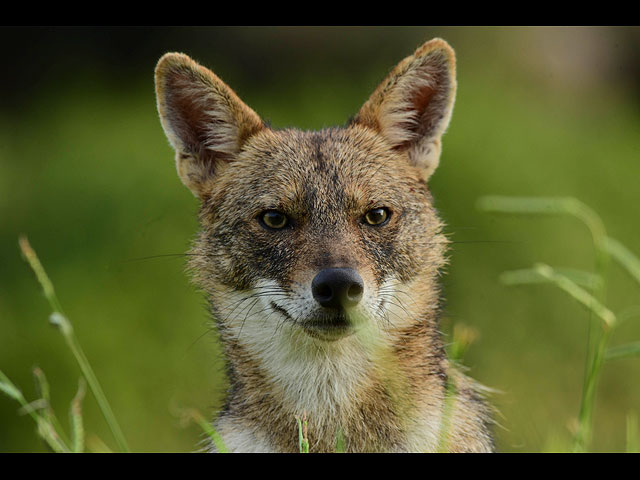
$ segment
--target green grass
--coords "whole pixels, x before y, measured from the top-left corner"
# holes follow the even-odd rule
[[[127,442],[96,376],[76,337],[70,320],[63,315],[61,305],[56,295],[54,287],[39,259],[26,237],[20,237],[19,242],[21,253],[33,271],[53,312],[48,321],[59,330],[76,360],[82,374],[77,393],[73,398],[69,409],[70,427],[70,435],[67,435],[55,414],[50,401],[50,388],[43,371],[39,368],[34,368],[33,374],[37,384],[40,398],[31,402],[27,401],[22,393],[0,369],[0,390],[21,405],[23,413],[28,413],[36,423],[38,435],[54,453],[81,453],[85,451],[85,432],[82,411],[82,402],[86,392],[85,382],[89,384],[90,388],[111,431],[121,453],[130,452]],[[191,409],[182,412],[183,417],[195,422],[210,439],[219,453],[227,453],[228,451],[220,436],[211,425],[197,410]],[[97,436],[95,442],[101,451],[111,451]],[[308,453],[308,440],[305,445]]]
[[[532,268],[506,272],[501,275],[501,282],[507,285],[523,285],[541,283],[550,283],[569,295],[586,307],[592,315],[589,326],[590,333],[588,341],[584,380],[578,417],[578,426],[574,436],[571,450],[575,452],[584,452],[590,449],[593,432],[593,420],[597,387],[604,363],[609,360],[637,356],[639,352],[638,343],[627,344],[608,349],[613,332],[620,322],[620,317],[605,306],[607,284],[605,280],[610,261],[615,260],[630,274],[640,288],[640,261],[637,256],[615,239],[608,237],[603,221],[591,208],[574,198],[531,198],[488,196],[479,199],[478,206],[480,210],[496,213],[523,215],[560,215],[571,216],[583,222],[590,231],[595,250],[595,272],[585,272],[574,270],[568,275],[557,270],[546,264],[536,263]],[[635,432],[633,412],[629,412],[627,421],[627,438],[626,451],[635,448]],[[633,305],[631,310],[625,309],[626,317],[631,313],[640,317],[640,313]],[[591,292],[585,289],[577,283],[584,283],[589,285]]]
[[[20,237],[19,242],[22,254],[36,275],[37,279],[52,310],[49,320],[51,324],[58,328],[74,356],[83,375],[98,403],[101,411],[116,441],[121,452],[129,452],[129,448],[120,427],[106,398],[98,380],[75,335],[72,324],[65,316],[52,284],[36,254],[30,245],[26,237]],[[80,406],[84,393],[84,384],[81,384],[72,402],[70,413],[72,428],[72,434],[71,451],[78,452],[83,450],[84,442],[83,425]],[[38,369],[39,374],[35,377],[39,379],[44,402],[45,410],[50,409],[48,390],[48,384],[44,380],[44,373]],[[37,419],[38,423],[46,422],[47,416]],[[69,446],[63,444],[64,450],[69,450]],[[53,423],[49,421],[48,426],[53,427]],[[60,435],[61,431],[56,430]]]

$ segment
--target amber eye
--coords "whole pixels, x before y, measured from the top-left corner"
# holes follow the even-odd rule
[[[278,211],[274,210],[269,210],[262,213],[259,217],[263,225],[271,229],[281,229],[285,227],[288,223],[288,217],[284,214]]]
[[[364,215],[364,219],[367,224],[374,226],[379,226],[385,224],[388,220],[390,216],[390,212],[387,208],[383,207],[370,210]]]

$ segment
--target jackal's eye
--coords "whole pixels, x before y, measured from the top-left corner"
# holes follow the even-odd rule
[[[364,216],[364,221],[368,224],[374,226],[379,226],[385,224],[389,219],[391,214],[389,210],[385,207],[377,208],[368,211]]]
[[[281,229],[288,225],[288,218],[285,214],[275,210],[268,210],[260,214],[259,219],[263,226],[270,229]]]

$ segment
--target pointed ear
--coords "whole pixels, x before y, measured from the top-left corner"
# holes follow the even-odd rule
[[[373,129],[383,136],[395,149],[408,152],[409,162],[422,170],[425,181],[429,178],[438,165],[441,148],[441,138],[448,125],[452,112],[456,91],[455,68],[455,58],[453,49],[443,39],[433,39],[420,46],[414,54],[401,61],[382,82],[363,106],[353,121]]]
[[[155,72],[155,81],[158,110],[163,128],[171,144],[176,151],[176,160],[178,173],[182,181],[196,196],[201,197],[206,188],[207,183],[213,179],[216,171],[222,162],[232,161],[238,153],[246,140],[265,126],[257,114],[242,102],[230,88],[212,72],[198,64],[186,55],[178,53],[167,53],[159,60]]]

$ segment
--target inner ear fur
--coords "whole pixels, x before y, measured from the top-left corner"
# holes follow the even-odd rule
[[[162,125],[170,143],[176,151],[176,161],[178,173],[184,184],[197,196],[201,197],[206,189],[206,184],[214,178],[216,170],[222,162],[232,161],[248,138],[263,128],[264,124],[258,115],[250,108],[219,78],[211,71],[197,63],[185,54],[177,53],[167,53],[159,60],[155,72],[155,80],[157,105]]]
[[[418,48],[414,54],[401,61],[380,84],[360,110],[354,121],[378,132],[397,150],[407,152],[410,163],[420,168],[426,181],[438,166],[441,148],[441,138],[450,122],[456,91],[455,66],[455,55],[453,50],[445,40],[436,38],[427,42]]]

